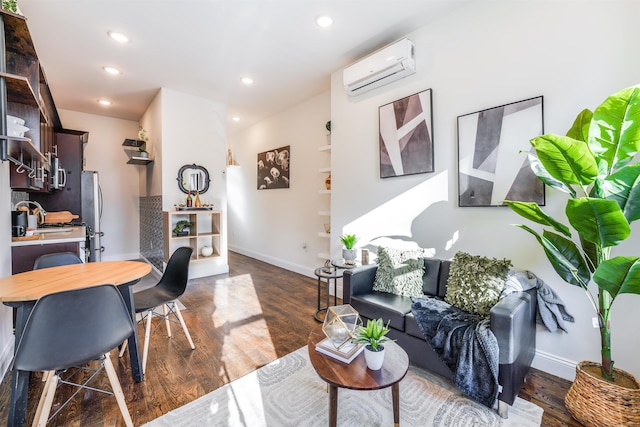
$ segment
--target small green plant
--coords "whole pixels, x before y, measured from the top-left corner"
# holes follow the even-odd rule
[[[183,232],[185,228],[189,228],[193,226],[193,223],[187,220],[181,220],[179,221],[178,221],[173,229],[173,233],[177,235]]]
[[[377,320],[367,320],[366,326],[359,326],[356,328],[352,342],[370,346],[373,351],[378,351],[383,349],[378,347],[384,343],[392,340],[385,336],[389,331],[389,322],[385,325],[382,319],[378,318]]]
[[[326,130],[330,133],[331,133],[331,121],[327,121],[325,125]]]
[[[341,242],[347,250],[350,250],[354,248],[355,244],[358,240],[358,239],[355,234],[344,234],[346,235],[341,235],[339,238]]]

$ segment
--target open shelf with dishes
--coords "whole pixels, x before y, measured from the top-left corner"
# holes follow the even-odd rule
[[[219,257],[220,256],[221,222],[221,212],[217,210],[199,210],[197,211],[163,211],[163,218],[164,244],[164,261],[167,263],[171,255],[178,247],[190,247],[193,249],[192,260],[202,260]],[[176,227],[180,221],[187,221],[190,225],[178,234],[175,233]]]

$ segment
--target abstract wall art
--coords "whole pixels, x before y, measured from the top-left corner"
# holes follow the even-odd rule
[[[257,189],[260,190],[282,188],[289,188],[290,184],[290,146],[285,146],[279,148],[259,153],[257,159]]]
[[[433,147],[432,97],[431,88],[379,107],[379,118],[380,168],[380,177],[384,178],[423,173],[434,172]]]
[[[486,206],[504,206],[503,200],[515,200],[533,202],[543,206],[545,202],[545,192],[544,185],[531,171],[526,153],[531,150],[530,139],[543,134],[543,96],[537,97],[488,109],[458,117],[459,207]]]

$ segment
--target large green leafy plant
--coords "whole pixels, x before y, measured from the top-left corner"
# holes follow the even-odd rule
[[[529,154],[530,165],[537,177],[547,185],[568,194],[565,211],[569,223],[578,236],[574,241],[571,228],[547,214],[535,203],[512,201],[506,201],[510,208],[521,216],[545,227],[542,235],[524,224],[516,225],[535,236],[555,270],[562,279],[585,290],[599,318],[603,378],[613,381],[613,361],[611,357],[611,340],[610,311],[615,298],[622,293],[640,294],[640,262],[638,256],[612,256],[612,249],[630,236],[632,222],[640,218],[640,164],[633,159],[640,148],[640,85],[622,90],[610,96],[592,112],[586,109],[580,113],[566,136],[547,134],[530,140],[535,152]],[[587,287],[592,280],[597,286],[597,297]]]

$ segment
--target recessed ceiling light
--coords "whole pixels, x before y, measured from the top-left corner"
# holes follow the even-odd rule
[[[255,81],[252,78],[248,77],[244,77],[240,80],[246,85],[250,85]]]
[[[120,70],[117,69],[113,67],[106,66],[102,68],[104,71],[110,74],[115,75],[121,74]]]
[[[97,102],[102,105],[105,106],[110,106],[112,104],[111,101],[109,101],[105,99],[99,99]]]
[[[236,122],[240,121],[240,117],[236,116],[235,116],[231,118],[233,119],[232,120]]]
[[[124,43],[128,42],[129,41],[128,37],[122,34],[114,32],[108,32],[108,35],[113,39],[119,42]]]
[[[316,21],[317,25],[324,28],[329,27],[333,24],[333,20],[331,17],[327,16],[317,16]]]

